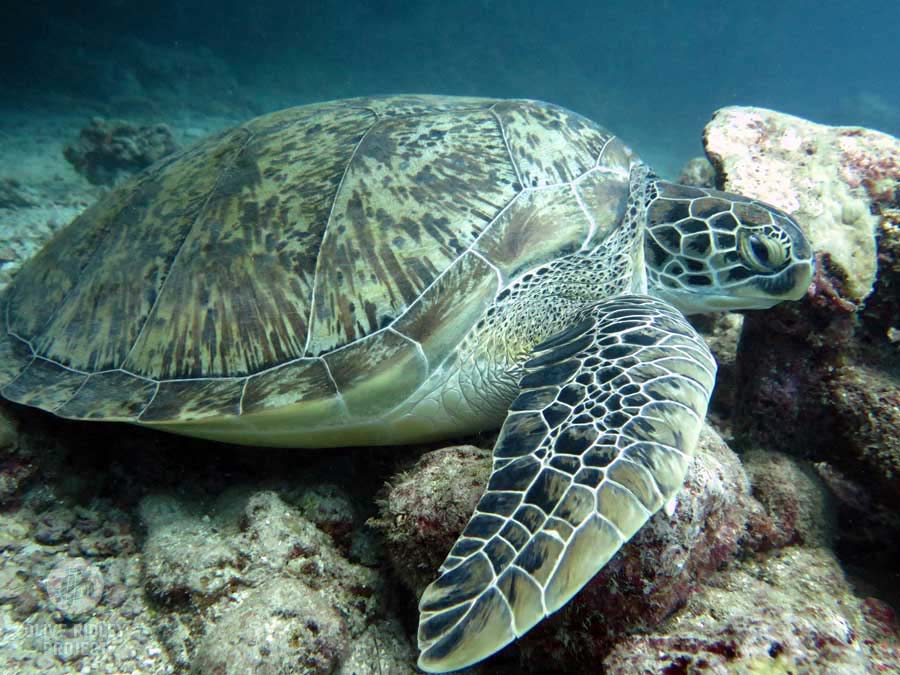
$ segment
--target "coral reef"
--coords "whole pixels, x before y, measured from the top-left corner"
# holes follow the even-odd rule
[[[64,155],[77,171],[94,185],[112,185],[137,172],[176,150],[178,146],[168,125],[138,126],[122,120],[106,120],[95,116],[89,125],[81,130],[78,141],[64,147]]]
[[[880,133],[858,128],[830,128],[762,110],[731,108],[718,113],[705,132],[707,149],[720,172],[720,185],[788,208],[819,247],[817,277],[805,301],[778,306],[765,313],[747,313],[740,341],[733,430],[739,446],[775,449],[813,462],[835,500],[834,550],[854,577],[854,583],[898,603],[900,540],[900,472],[900,352],[897,348],[900,279],[900,141]]]
[[[331,673],[350,655],[353,643],[363,636],[382,610],[382,581],[373,569],[351,563],[342,556],[331,536],[303,516],[303,507],[290,506],[275,492],[231,488],[210,504],[197,504],[167,497],[150,496],[141,502],[141,514],[148,531],[144,554],[147,572],[147,588],[164,614],[164,641],[178,666],[200,674],[229,673]],[[333,503],[338,489],[332,485],[300,498],[308,511],[318,494],[325,494]]]

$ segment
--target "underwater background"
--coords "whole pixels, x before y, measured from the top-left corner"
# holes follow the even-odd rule
[[[571,604],[466,675],[556,675],[567,673],[674,675],[843,675],[900,674],[900,196],[900,3],[894,1],[630,2],[471,0],[445,2],[166,0],[147,5],[121,0],[24,2],[7,8],[0,30],[0,291],[52,235],[145,166],[223,129],[280,108],[336,98],[397,93],[536,98],[565,106],[612,130],[662,175],[673,179],[706,149],[717,161],[701,160],[681,175],[775,203],[793,214],[819,250],[818,275],[805,298],[758,313],[692,316],[720,363],[717,384],[697,454],[673,515],[658,513]],[[418,598],[467,521],[490,473],[492,433],[421,446],[310,451],[233,447],[120,425],[74,422],[0,400],[0,673],[66,675],[70,673],[414,675]],[[778,112],[734,108],[709,121],[724,106],[753,106]]]
[[[121,0],[26,3],[0,29],[0,92],[3,106],[14,110],[77,103],[114,111],[147,112],[150,105],[224,113],[246,106],[247,113],[258,114],[285,106],[333,98],[386,93],[435,93],[536,98],[562,104],[603,124],[625,139],[662,174],[673,175],[687,158],[700,152],[699,130],[717,107],[739,104],[769,107],[827,124],[854,124],[900,133],[900,89],[897,85],[897,34],[900,12],[895,2],[876,0],[855,4],[837,1],[686,2],[461,0],[457,2],[365,1],[267,2],[164,0],[142,9]]]

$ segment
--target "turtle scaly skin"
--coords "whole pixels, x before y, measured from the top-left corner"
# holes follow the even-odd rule
[[[444,673],[475,663],[500,649],[567,602],[681,486],[706,410],[716,371],[710,352],[682,315],[696,311],[765,307],[803,295],[812,275],[812,251],[794,221],[770,206],[740,196],[661,181],[613,134],[569,110],[535,101],[405,96],[336,101],[290,109],[258,118],[158,163],[87,210],[24,266],[0,298],[0,392],[5,398],[70,418],[133,423],[182,434],[255,446],[321,447],[418,442],[500,427],[489,484],[475,514],[420,601],[420,668]]]

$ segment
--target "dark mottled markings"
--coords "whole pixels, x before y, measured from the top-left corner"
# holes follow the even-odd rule
[[[336,398],[338,393],[322,359],[303,359],[273,369],[249,378],[243,396],[243,413],[250,413],[290,405],[301,401],[312,402],[316,401],[333,400],[337,406]]]
[[[561,430],[554,443],[554,452],[566,455],[572,455],[579,456],[593,444],[597,440],[598,432],[591,423],[584,425],[570,425]]]
[[[489,480],[488,491],[502,491],[521,490],[523,485],[528,485],[537,474],[541,464],[532,457],[526,456],[515,460],[499,470],[493,472]]]
[[[656,200],[651,206],[647,218],[649,223],[674,223],[690,217],[689,207],[690,202],[684,201]]]
[[[526,186],[534,186],[550,183],[570,182],[594,166],[611,134],[585,118],[561,107],[529,101],[499,101],[493,109],[505,132],[512,153]]]
[[[315,264],[332,201],[345,167],[358,140],[375,119],[370,112],[335,106],[308,111],[288,110],[249,122],[243,129],[246,136],[230,163],[225,161],[201,214],[195,219],[166,284],[163,300],[155,307],[126,367],[136,372],[156,373],[171,377],[250,374],[303,354]],[[318,125],[314,142],[296,142]]]
[[[524,503],[516,511],[513,515],[514,520],[532,533],[540,529],[546,519],[546,514],[539,509],[539,507],[532,504]]]
[[[682,241],[682,253],[687,256],[697,256],[706,259],[710,253],[711,247],[711,239],[708,231],[698,233],[686,236]],[[697,261],[689,260],[687,262],[688,266]]]
[[[32,404],[36,400],[49,409],[53,410],[68,401],[76,392],[86,378],[86,374],[73,372],[45,359],[39,358],[31,360],[15,380],[3,388],[3,396],[13,401],[24,404]]]
[[[710,225],[715,228],[732,232],[737,228],[738,222],[731,213],[724,213],[712,218]]]
[[[487,492],[479,503],[479,508],[486,512],[505,517],[511,515],[521,502],[523,495],[519,492]]]
[[[419,634],[426,639],[432,639],[441,635],[451,628],[469,609],[469,605],[463,605],[435,615],[419,625]]]
[[[144,410],[139,419],[144,422],[152,422],[170,420],[174,418],[182,420],[200,419],[208,417],[237,415],[243,381],[239,379],[217,379],[211,380],[177,381],[161,382],[157,392],[150,404]]]
[[[526,390],[521,392],[514,401],[509,409],[512,411],[540,410],[549,405],[557,398],[558,389],[555,387],[545,387],[545,388]],[[567,399],[565,402],[570,403]]]
[[[536,450],[545,438],[548,430],[541,417],[525,413],[508,416],[505,425],[506,431],[500,435],[494,449],[494,458],[510,458],[528,455]]]
[[[511,562],[515,555],[515,550],[506,542],[498,536],[494,536],[488,542],[484,547],[484,552],[491,562],[495,574],[498,574]]]
[[[422,610],[433,611],[451,607],[475,596],[489,584],[493,577],[491,566],[487,559],[480,556],[475,556],[466,560],[459,565],[442,576],[438,581],[446,592],[438,599],[421,608]]]
[[[708,234],[709,229],[707,223],[701,220],[694,218],[690,218],[679,223],[678,226],[679,230],[685,235]]]
[[[562,384],[571,378],[580,369],[580,362],[574,358],[567,361],[543,367],[539,372],[530,372],[521,379],[520,385],[523,387],[532,387],[550,384]]]
[[[521,549],[530,538],[530,532],[516,521],[509,520],[499,534],[514,547],[517,551]]]
[[[152,302],[178,244],[169,240],[165,233],[154,232],[145,222],[170,214],[159,200],[166,185],[162,169],[158,168],[115,190],[58,233],[16,277],[7,292],[10,306],[10,329],[29,340],[39,354],[74,368],[91,371],[118,367],[129,349]],[[191,190],[179,207],[185,211],[200,208],[203,199]],[[205,181],[198,176],[194,184],[197,192],[202,192]],[[184,159],[189,163],[196,160],[189,152]]]
[[[581,463],[579,458],[565,455],[555,454],[550,461],[550,466],[563,472],[570,475],[574,475],[581,467]]]
[[[546,350],[559,346],[583,335],[593,328],[593,319],[585,319],[539,344],[534,347],[535,352]]]
[[[533,505],[542,510],[544,514],[550,514],[570,484],[567,477],[555,471],[545,468],[537,477],[525,495],[525,502]]]
[[[16,377],[30,362],[32,358],[31,351],[25,343],[9,335],[4,331],[0,330],[0,387],[4,386]],[[5,316],[5,307],[0,303],[0,319]]]
[[[515,172],[493,116],[486,109],[462,109],[457,115],[427,114],[406,117],[390,116],[379,120],[366,134],[350,163],[335,201],[331,222],[322,246],[316,280],[317,288],[309,348],[310,355],[321,354],[365,334],[349,315],[349,307],[372,303],[376,315],[401,316],[438,274],[446,270],[515,196]],[[398,237],[404,242],[401,247],[394,244]]]
[[[547,424],[550,429],[554,429],[558,427],[570,417],[572,412],[571,407],[560,403],[556,403],[542,410],[542,415]]]
[[[593,340],[592,336],[582,336],[567,343],[561,344],[545,351],[527,362],[527,368],[535,368],[566,360],[583,350],[591,344]]]
[[[115,419],[132,420],[138,417],[151,399],[156,387],[154,382],[119,371],[108,371],[91,375],[78,390],[77,395],[55,412],[59,415],[78,419]]]
[[[483,546],[485,542],[479,539],[467,538],[461,538],[455,543],[450,552],[449,555],[459,558],[464,558],[480,550]],[[475,536],[468,532],[464,534],[466,537]]]

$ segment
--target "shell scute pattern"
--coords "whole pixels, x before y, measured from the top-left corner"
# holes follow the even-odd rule
[[[524,186],[535,188],[554,184],[571,182],[585,173],[596,165],[612,135],[584,118],[560,107],[529,101],[500,101],[495,104],[492,109],[503,129],[506,140]]]
[[[377,415],[404,401],[427,377],[428,365],[418,345],[409,339],[392,330],[387,330],[334,351],[323,357],[348,410],[353,417],[363,418]],[[378,364],[377,369],[372,369],[371,364]]]
[[[380,414],[402,400],[441,362],[454,357],[453,349],[497,295],[504,280],[604,233],[621,211],[625,185],[607,180],[609,172],[626,173],[631,153],[599,127],[563,109],[535,102],[405,96],[324,103],[270,114],[223,133],[158,164],[102,200],[65,229],[20,273],[5,297],[8,333],[0,340],[6,396],[76,418],[173,422],[274,410],[301,402],[342,417]]]
[[[73,396],[54,412],[60,416],[81,419],[137,419],[145,409],[156,391],[157,385],[154,381],[121,371],[115,370],[90,374],[77,391],[77,395]]]
[[[394,318],[402,314],[437,277],[460,257],[516,194],[514,170],[494,120],[488,111],[475,110],[466,114],[393,117],[375,125],[359,145],[334,205],[332,220],[320,254],[321,263],[316,276],[317,293],[307,354],[320,355],[372,332],[383,317]],[[427,145],[420,139],[432,137]]]
[[[241,393],[244,379],[235,379],[221,378],[202,380],[173,380],[159,383],[156,392],[148,406],[143,411],[139,419],[148,422],[168,420],[176,416],[186,419],[197,419],[217,415],[237,415],[240,410]]]
[[[505,279],[509,279],[526,270],[562,254],[573,252],[590,233],[591,224],[569,184],[540,190],[527,190],[518,196],[513,206],[504,210],[489,229],[483,234],[475,246],[475,250],[481,253],[501,271]],[[554,223],[553,232],[548,232],[547,223]]]

